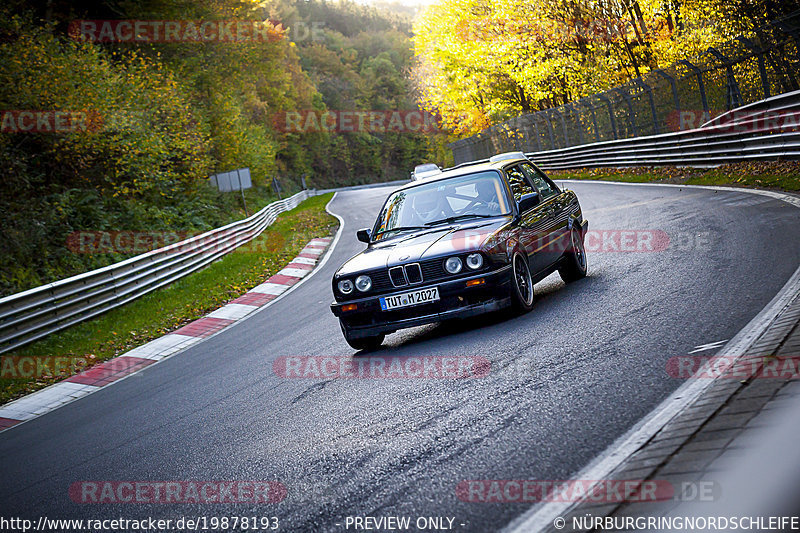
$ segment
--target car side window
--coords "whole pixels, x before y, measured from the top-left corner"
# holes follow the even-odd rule
[[[522,171],[519,166],[514,166],[505,170],[508,177],[508,182],[515,200],[518,201],[524,195],[536,192]]]
[[[543,173],[534,167],[534,166],[524,162],[521,166],[523,170],[530,180],[535,186],[542,198],[544,200],[553,196],[559,192],[556,186],[549,181],[543,174]]]

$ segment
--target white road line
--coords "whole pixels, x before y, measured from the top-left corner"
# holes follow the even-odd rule
[[[9,431],[19,427],[30,421],[82,397],[139,374],[141,370],[154,366],[163,360],[181,353],[192,345],[209,339],[226,331],[227,326],[207,337],[193,337],[172,333],[168,334],[120,355],[152,359],[156,362],[141,369],[126,375],[103,387],[75,383],[63,381],[13,401],[0,407],[0,417],[22,421],[1,431]],[[330,203],[334,201],[338,193],[334,193],[326,208],[326,212],[338,219],[340,223],[339,228],[324,256],[315,269],[303,272],[305,277],[292,286],[269,283],[264,283],[249,291],[270,294],[280,294],[275,298],[234,323],[238,324],[249,319],[281,299],[308,280],[322,268],[331,256],[344,228],[344,219],[329,210]],[[314,249],[314,253],[322,253],[324,250]],[[241,307],[253,308],[253,306],[242,305]],[[227,304],[226,307],[241,304]],[[277,291],[279,288],[281,293],[265,291]]]
[[[687,381],[658,406],[573,477],[572,479],[604,480],[631,455],[639,449],[673,418],[689,406],[708,388],[715,383],[716,379]],[[737,359],[745,354],[750,347],[800,291],[800,266],[770,302],[732,339],[728,342],[718,355]],[[567,514],[577,502],[547,502],[534,506],[509,524],[503,531],[510,533],[539,531],[552,527],[554,519]],[[695,186],[664,184],[641,184],[584,180],[593,183],[633,186],[650,186],[695,188],[764,195],[781,200],[800,209],[800,198],[776,192],[711,186]],[[587,493],[591,493],[592,487],[587,487]]]
[[[706,344],[702,344],[697,346],[691,351],[687,353],[692,354],[717,348],[720,348],[728,340],[726,339],[724,340],[718,341]]]
[[[800,196],[796,196],[772,191],[757,189],[748,189],[733,187],[728,187],[704,185],[686,185],[655,183],[638,183],[620,182],[596,180],[559,180],[563,182],[576,183],[609,184],[614,185],[640,187],[662,187],[711,190],[717,191],[755,194],[765,196],[786,202],[796,207],[800,207]]]

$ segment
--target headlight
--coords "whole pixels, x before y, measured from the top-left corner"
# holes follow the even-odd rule
[[[445,262],[445,268],[447,272],[451,274],[455,274],[459,273],[462,269],[462,262],[460,258],[456,257],[449,257]]]
[[[473,270],[477,270],[483,266],[483,258],[481,254],[477,253],[469,254],[466,259],[466,263],[469,268]]]
[[[355,281],[355,285],[358,290],[362,292],[366,292],[371,288],[372,284],[371,278],[366,275],[362,275],[357,277]]]
[[[338,283],[338,290],[343,294],[348,294],[352,293],[354,287],[351,280],[346,279],[342,280]]]

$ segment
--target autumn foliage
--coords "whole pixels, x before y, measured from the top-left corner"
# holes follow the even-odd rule
[[[248,167],[255,185],[254,194],[262,205],[271,199],[270,181],[278,176],[286,194],[297,191],[303,174],[309,186],[319,188],[407,177],[413,166],[444,150],[444,141],[430,131],[324,131],[287,131],[274,127],[275,115],[371,112],[382,116],[397,110],[419,114],[407,74],[413,59],[409,18],[352,3],[297,0],[216,0],[73,1],[9,0],[0,9],[0,156],[4,169],[0,187],[0,210],[5,216],[0,232],[0,294],[8,294],[122,259],[117,255],[72,254],[66,245],[68,236],[77,231],[203,231],[242,216],[239,197],[219,194],[207,182],[210,174]]]
[[[744,32],[799,8],[798,2],[727,0],[441,0],[428,8],[416,21],[414,43],[418,61],[414,75],[427,110],[441,114],[445,125],[461,135],[467,135],[521,114],[558,106],[623,84],[648,72],[697,55]]]

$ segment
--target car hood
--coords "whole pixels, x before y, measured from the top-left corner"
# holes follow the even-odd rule
[[[342,265],[336,275],[348,275],[353,273],[421,261],[427,259],[485,249],[490,246],[494,235],[510,221],[511,216],[439,226],[428,229],[405,233],[397,237],[371,244],[367,249],[353,257]]]

